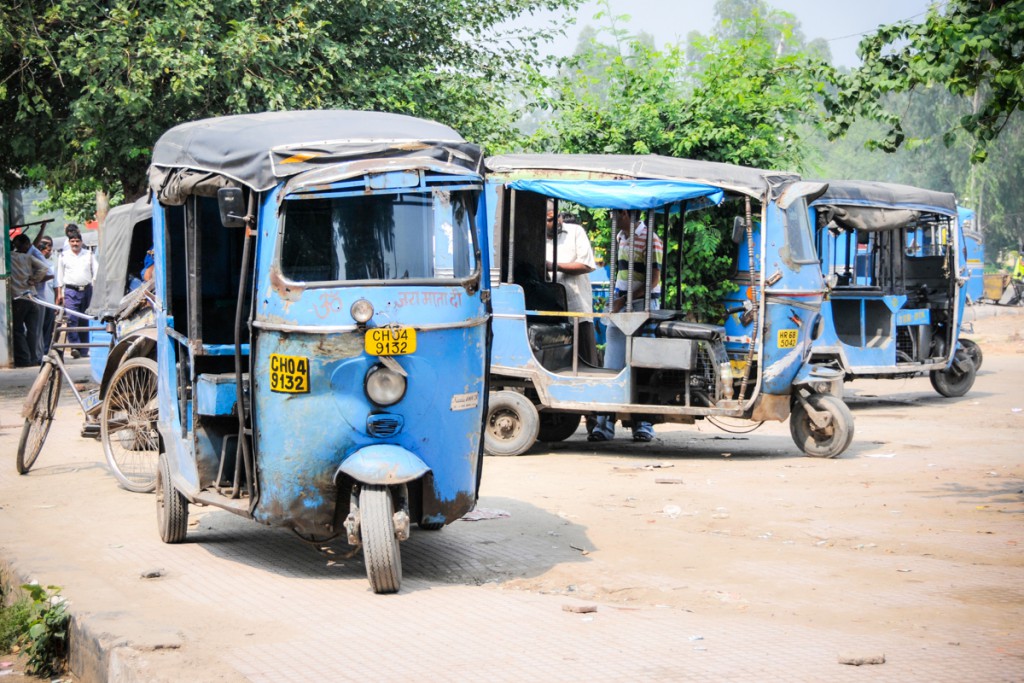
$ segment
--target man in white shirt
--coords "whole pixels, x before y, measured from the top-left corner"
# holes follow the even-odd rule
[[[557,217],[557,281],[563,284],[566,290],[568,311],[578,313],[593,314],[592,293],[589,274],[596,269],[596,264],[588,235],[582,226],[574,222],[566,222],[565,218],[573,219],[572,215],[562,214]],[[593,319],[581,319],[579,323],[579,357],[597,368],[598,359]],[[553,258],[556,216],[553,210],[548,210],[547,217],[546,271],[550,273]]]
[[[91,250],[84,248],[81,234],[76,229],[68,233],[68,248],[60,254],[57,270],[56,304],[65,306],[68,310],[84,313],[90,305],[98,264]],[[67,341],[71,344],[89,344],[89,332],[69,331]],[[88,347],[82,347],[80,351],[74,348],[71,353],[72,357],[87,356],[89,352]],[[73,316],[72,326],[84,326],[88,323],[86,319]]]

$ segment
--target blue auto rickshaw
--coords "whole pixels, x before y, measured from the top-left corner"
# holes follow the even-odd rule
[[[489,288],[480,149],[444,125],[400,115],[346,111],[300,111],[231,116],[186,123],[167,131],[155,145],[150,173],[155,245],[161,453],[156,491],[159,532],[165,543],[185,540],[189,504],[215,506],[269,525],[291,528],[302,538],[319,543],[341,534],[362,550],[370,586],[378,594],[399,591],[402,576],[399,541],[407,539],[413,521],[422,529],[437,530],[473,509],[479,490],[490,324]]]
[[[976,221],[976,211],[962,206],[958,206],[958,219],[962,235],[963,244],[966,254],[966,264],[967,278],[966,289],[968,301],[977,304],[984,296],[984,235],[978,227]]]
[[[842,378],[833,370],[808,366],[812,340],[818,331],[824,285],[807,218],[807,201],[825,189],[821,183],[804,183],[794,174],[658,156],[572,155],[501,155],[487,159],[487,211],[495,241],[493,278],[494,332],[491,368],[492,390],[485,429],[486,451],[493,455],[520,455],[537,441],[556,442],[574,435],[584,415],[601,414],[618,420],[687,423],[705,419],[734,418],[759,422],[790,420],[793,440],[807,455],[833,457],[845,451],[853,437],[853,416],[832,387]],[[564,206],[630,211],[630,225],[615,225],[634,241],[639,220],[644,220],[648,255],[656,232],[668,255],[683,238],[681,217],[712,209],[724,217],[723,232],[734,235],[742,254],[737,270],[742,292],[737,302],[724,302],[728,319],[696,323],[683,312],[683,287],[656,297],[649,278],[641,302],[627,291],[622,311],[569,312],[564,288],[551,269],[558,257],[546,257],[545,214]],[[578,356],[580,321],[595,318],[621,331],[626,338],[626,361],[623,369],[599,367]],[[611,283],[616,281],[616,238],[607,247]],[[672,281],[672,269],[683,266],[666,257],[664,282]],[[545,273],[539,282],[530,273]]]
[[[815,342],[812,359],[838,367],[847,381],[857,378],[902,378],[928,374],[935,390],[946,398],[965,395],[974,383],[976,366],[959,337],[966,297],[963,253],[956,201],[953,194],[890,183],[842,180],[830,182],[826,192],[811,203],[811,218],[815,225],[817,247],[822,259],[822,269],[834,284],[823,310],[824,332]]]

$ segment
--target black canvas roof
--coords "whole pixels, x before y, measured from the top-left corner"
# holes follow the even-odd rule
[[[906,185],[873,181],[843,180],[828,181],[829,186],[825,193],[813,203],[817,205],[850,206],[875,206],[881,209],[885,208],[918,210],[957,215],[957,210],[955,196],[951,193],[939,192]]]
[[[827,191],[810,205],[825,214],[819,225],[825,225],[831,222],[844,228],[863,231],[886,231],[913,225],[925,214],[957,217],[957,207],[954,195],[905,185],[872,181],[838,180],[829,182]]]
[[[165,132],[154,146],[149,184],[154,191],[164,192],[180,172],[218,177],[220,184],[240,184],[257,191],[266,191],[285,179],[313,169],[369,157],[426,157],[479,172],[482,153],[479,147],[466,142],[455,130],[436,122],[390,113],[335,110],[313,110],[256,113],[212,118],[182,124]]]

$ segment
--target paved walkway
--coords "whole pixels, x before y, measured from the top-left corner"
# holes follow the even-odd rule
[[[285,531],[263,527],[228,513],[195,508],[187,543],[173,547],[159,542],[153,496],[123,492],[106,470],[100,443],[78,437],[81,414],[67,395],[36,467],[27,477],[15,474],[14,460],[20,428],[17,395],[32,379],[25,371],[0,371],[0,557],[17,579],[62,586],[74,613],[73,666],[82,681],[402,681],[417,680],[536,681],[1024,681],[1021,634],[966,629],[960,642],[938,642],[907,631],[857,635],[740,613],[707,615],[676,608],[598,604],[596,613],[572,613],[564,608],[587,604],[567,594],[549,595],[502,589],[503,580],[540,574],[558,565],[591,561],[573,549],[553,542],[547,530],[556,518],[536,501],[484,497],[479,506],[511,512],[511,517],[456,523],[434,534],[416,530],[402,548],[405,581],[400,595],[378,596],[368,590],[361,556],[346,557],[350,549],[339,541],[320,549]],[[841,653],[886,654],[883,666],[843,666],[836,660]],[[512,535],[506,532],[517,518],[535,520]]]

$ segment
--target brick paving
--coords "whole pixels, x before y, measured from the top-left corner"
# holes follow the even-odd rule
[[[552,538],[555,514],[512,535],[494,533],[538,511],[525,506],[511,518],[456,523],[439,532],[417,531],[401,546],[404,580],[401,594],[379,597],[368,590],[361,556],[346,557],[349,547],[338,540],[317,548],[284,530],[267,528],[222,511],[196,508],[187,543],[167,546],[157,538],[153,497],[120,491],[106,471],[99,443],[78,438],[78,409],[65,400],[37,469],[19,478],[13,463],[18,434],[17,401],[0,397],[0,558],[20,577],[63,586],[83,637],[76,646],[95,648],[97,680],[337,681],[472,680],[490,682],[552,681],[852,681],[1024,681],[1024,630],[1001,631],[997,622],[970,612],[972,602],[1000,600],[1019,613],[1024,602],[1021,565],[985,568],[984,581],[965,581],[970,569],[922,556],[896,589],[877,597],[859,586],[855,576],[820,576],[782,560],[732,568],[783,582],[805,581],[807,592],[791,604],[794,613],[815,600],[813,588],[839,579],[849,583],[845,598],[862,610],[882,601],[888,606],[929,604],[965,611],[965,624],[953,634],[916,630],[863,633],[856,629],[819,628],[797,619],[731,612],[702,612],[648,604],[597,603],[596,613],[564,612],[566,604],[592,604],[569,595],[512,590],[505,581],[583,562],[595,562]],[[957,539],[958,546],[982,557],[1007,550],[1003,537],[976,535]],[[884,666],[841,666],[836,659],[843,652],[886,655]],[[867,547],[857,555],[856,572],[885,570],[883,553]],[[837,523],[826,530],[831,542],[856,546],[857,530]],[[796,537],[767,525],[755,533],[780,546]],[[920,544],[959,533],[940,525],[921,532]],[[498,496],[481,499],[481,507],[507,509],[516,502]],[[752,540],[708,535],[706,542],[732,543]],[[157,567],[163,576],[143,581],[139,573]]]

